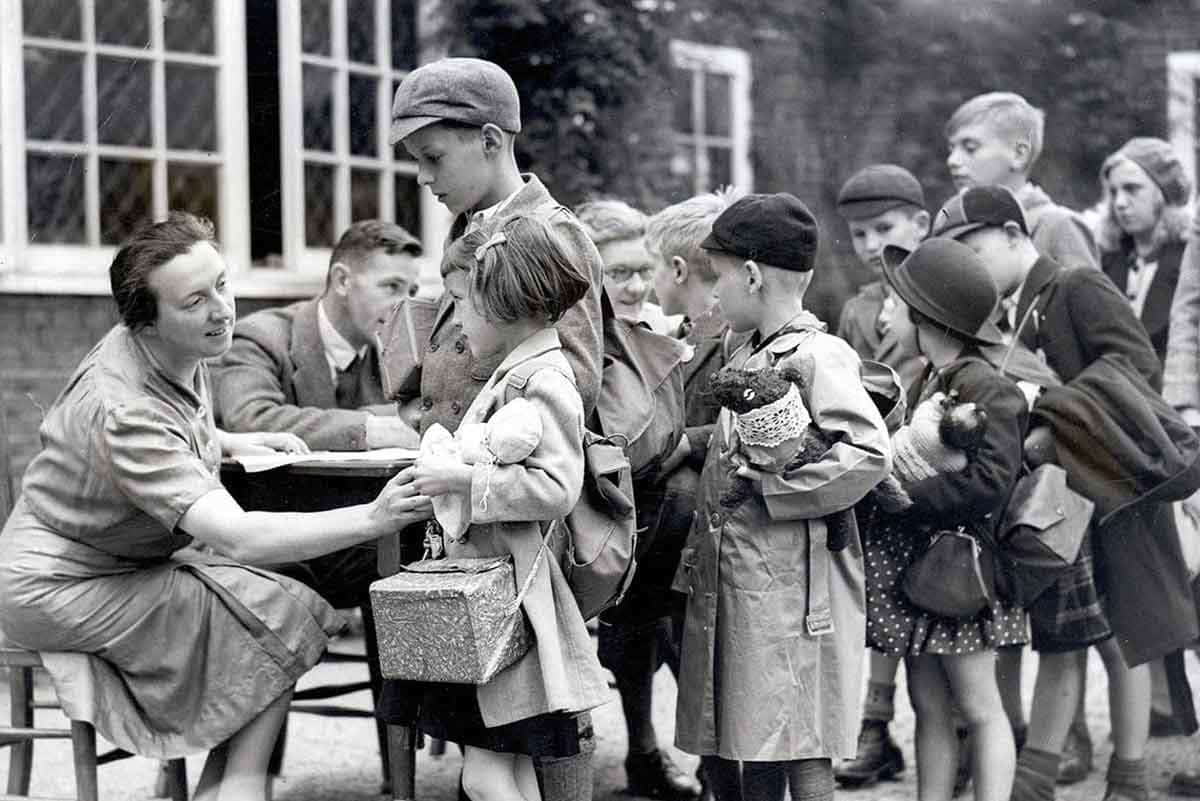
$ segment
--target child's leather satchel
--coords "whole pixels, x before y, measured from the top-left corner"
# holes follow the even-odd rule
[[[370,584],[370,595],[376,622],[381,668],[385,678],[482,685],[526,653],[534,640],[520,606],[531,580],[517,593],[512,558],[505,556],[426,559],[403,566],[400,572]],[[530,580],[540,566],[540,559],[530,574]]]
[[[904,570],[901,587],[904,595],[913,605],[926,612],[942,617],[962,619],[971,618],[990,605],[993,595],[991,578],[993,574],[985,563],[986,554],[983,546],[961,526],[955,530],[942,530],[932,533],[928,547]]]

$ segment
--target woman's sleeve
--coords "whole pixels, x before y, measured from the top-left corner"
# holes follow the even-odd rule
[[[193,450],[180,420],[159,402],[148,398],[142,401],[120,405],[107,414],[102,435],[102,447],[110,464],[116,486],[139,509],[158,521],[169,531],[173,531],[184,514],[198,499],[222,486],[218,476],[209,471],[200,457]]]
[[[960,403],[974,403],[987,412],[988,419],[985,436],[964,470],[944,474],[920,481],[907,489],[914,505],[902,514],[907,520],[935,522],[939,525],[955,525],[976,520],[1000,509],[1006,502],[1021,465],[1028,412],[1024,396],[1014,383],[984,365],[971,362],[952,376],[947,390],[958,390]]]
[[[472,523],[547,521],[564,516],[573,509],[582,489],[584,465],[582,434],[583,406],[578,391],[572,381],[556,370],[544,369],[534,374],[528,383],[524,395],[542,418],[542,438],[533,451],[523,462],[504,465],[474,464],[471,487]]]

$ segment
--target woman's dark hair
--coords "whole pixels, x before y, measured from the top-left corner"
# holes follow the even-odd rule
[[[487,319],[500,322],[514,322],[522,319],[541,318],[551,325],[590,290],[591,282],[586,272],[572,262],[560,237],[546,222],[534,217],[518,216],[508,220],[478,249],[470,280],[470,300]]]
[[[159,267],[176,257],[187,253],[198,242],[207,242],[216,247],[212,222],[184,211],[171,211],[166,220],[147,224],[136,231],[119,249],[110,266],[110,284],[113,297],[123,322],[134,332],[152,324],[157,316],[156,299],[149,286],[149,276]]]

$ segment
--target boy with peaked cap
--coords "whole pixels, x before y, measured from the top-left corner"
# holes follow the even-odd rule
[[[810,283],[818,244],[818,223],[794,195],[747,195],[721,213],[704,243],[717,276],[715,293],[721,313],[734,332],[750,333],[750,339],[732,354],[727,366],[746,370],[795,368],[803,376],[796,395],[785,396],[778,420],[786,421],[802,407],[835,443],[817,460],[773,474],[750,467],[743,449],[771,441],[776,430],[721,409],[701,475],[696,520],[683,555],[676,585],[687,590],[676,726],[677,746],[706,758],[705,771],[718,801],[744,797],[758,801],[781,801],[790,784],[793,798],[833,799],[832,760],[855,754],[865,622],[862,550],[852,508],[889,471],[891,459],[887,428],[859,379],[860,359],[845,342],[824,332],[824,325],[803,308],[802,296]],[[830,541],[830,530],[845,533]],[[836,527],[826,521],[839,515]]]
[[[1079,653],[1095,644],[1104,661],[1112,690],[1114,752],[1109,767],[1105,801],[1146,801],[1144,750],[1149,726],[1150,686],[1147,663],[1194,641],[1200,631],[1169,505],[1147,501],[1116,512],[1094,528],[1073,568],[1029,607],[1034,648],[1040,656],[1028,738],[1018,760],[1012,801],[1047,801],[1054,798],[1058,764],[1080,691],[1083,669]],[[1047,388],[1034,406],[1035,421],[1024,446],[1030,462],[1054,461],[1055,442],[1048,427],[1036,422],[1038,404],[1048,404],[1091,365],[1110,353],[1124,358],[1155,388],[1162,375],[1158,357],[1125,298],[1101,271],[1066,269],[1036,249],[1017,199],[1003,186],[972,187],[950,200],[934,218],[934,235],[957,239],[978,253],[1001,293],[996,325],[1044,358],[1066,385]]]
[[[947,166],[954,184],[960,191],[970,187],[996,184],[1010,188],[1021,204],[1033,242],[1038,251],[1066,268],[1099,268],[1099,255],[1090,229],[1078,214],[1053,202],[1043,189],[1028,179],[1041,153],[1044,140],[1045,114],[1020,95],[1009,92],[990,92],[971,98],[956,109],[946,124],[945,133],[949,147]]]
[[[861,358],[882,362],[895,370],[906,390],[918,379],[925,365],[919,354],[905,352],[892,333],[885,333],[881,318],[886,293],[882,278],[884,248],[892,245],[912,252],[929,233],[930,217],[920,183],[908,170],[893,164],[874,164],[857,171],[843,184],[837,199],[837,210],[846,221],[855,254],[872,275],[872,280],[860,287],[858,293],[844,303],[836,334],[850,344]],[[905,769],[903,754],[887,729],[894,716],[895,677],[901,659],[872,650],[869,654],[869,677],[856,758],[842,762],[836,769],[837,782],[850,787],[868,786],[880,780],[892,778]]]
[[[592,291],[567,311],[555,326],[588,414],[594,408],[600,385],[602,358],[601,306],[602,262],[594,245],[570,210],[558,204],[535,175],[520,173],[514,156],[514,139],[521,129],[519,94],[512,79],[498,64],[475,58],[445,58],[424,65],[406,75],[394,93],[390,144],[402,143],[418,164],[418,184],[429,189],[454,217],[447,244],[470,231],[492,232],[513,216],[532,214],[547,217],[573,262],[584,267],[592,282]],[[420,383],[420,432],[437,422],[453,433],[499,361],[475,361],[454,318],[454,301],[445,293],[425,352]],[[580,755],[556,760],[537,760],[544,796],[551,801],[591,799],[590,753],[593,747],[589,715],[580,715]],[[407,723],[414,712],[401,687],[388,681],[379,705],[383,718]]]

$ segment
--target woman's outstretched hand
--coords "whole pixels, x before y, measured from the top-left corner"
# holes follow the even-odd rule
[[[429,496],[420,493],[413,479],[413,468],[409,467],[403,470],[391,479],[373,502],[372,517],[387,522],[389,528],[396,530],[417,522],[429,519],[434,512]]]

